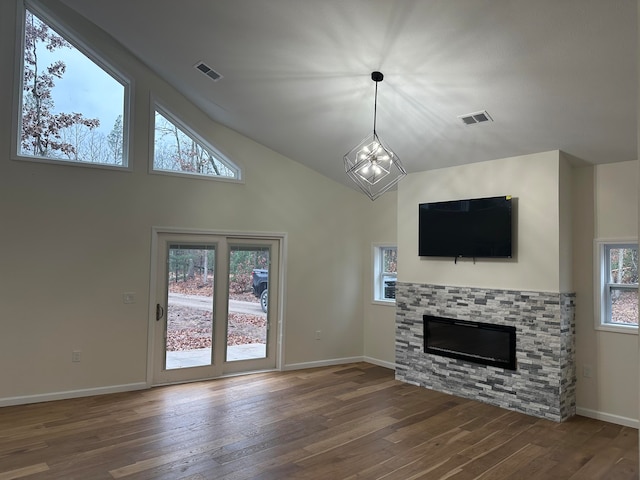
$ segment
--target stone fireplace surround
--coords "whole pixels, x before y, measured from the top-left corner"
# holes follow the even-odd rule
[[[398,282],[396,288],[396,378],[401,381],[461,397],[474,399],[508,409],[559,422],[566,420],[575,414],[575,293],[532,292],[448,286]],[[514,371],[424,353],[423,318],[424,314],[474,321],[515,326],[517,367]]]

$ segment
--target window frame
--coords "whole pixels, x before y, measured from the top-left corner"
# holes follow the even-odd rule
[[[238,162],[233,160],[219,148],[207,140],[188,123],[183,120],[180,116],[166,106],[166,104],[152,94],[150,103],[149,128],[149,154],[148,173],[156,175],[162,175],[175,176],[185,178],[199,179],[244,184],[244,172],[242,167]],[[155,149],[155,133],[156,129],[155,120],[155,115],[156,111],[172,122],[181,129],[187,136],[191,136],[195,140],[211,151],[217,159],[223,163],[230,165],[228,168],[236,172],[236,178],[223,176],[209,175],[194,173],[169,170],[154,169]]]
[[[384,298],[384,285],[385,277],[391,276],[397,279],[397,273],[392,273],[384,272],[384,256],[383,252],[387,249],[395,249],[397,256],[397,245],[392,243],[373,243],[372,248],[373,284],[372,299],[372,304],[391,306],[396,306],[396,299],[390,299]]]
[[[134,85],[134,79],[113,66],[99,50],[83,41],[78,33],[49,8],[36,0],[16,0],[18,6],[16,16],[17,26],[14,64],[15,68],[14,76],[11,135],[11,160],[61,165],[132,172],[133,168],[132,142],[132,112]],[[124,90],[122,122],[123,126],[123,165],[116,165],[32,156],[20,155],[20,141],[22,121],[23,84],[26,10],[28,9],[44,23],[106,73],[123,86]]]
[[[608,276],[610,269],[609,261],[610,257],[609,253],[611,249],[620,248],[633,248],[638,249],[638,242],[636,238],[625,238],[623,239],[598,239],[595,241],[594,254],[595,278],[594,282],[595,318],[595,328],[596,330],[638,335],[638,324],[626,324],[612,323],[609,321],[611,314],[611,290],[635,290],[638,295],[638,284],[611,284],[608,280]]]

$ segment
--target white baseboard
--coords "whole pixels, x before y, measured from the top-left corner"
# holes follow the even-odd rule
[[[74,390],[42,394],[2,398],[0,398],[0,407],[29,404],[36,403],[59,400],[99,395],[146,389],[150,386],[144,382],[136,383],[78,390]]]
[[[396,364],[392,362],[389,362],[370,357],[365,356],[362,361],[390,369],[395,371],[396,367]]]
[[[144,382],[86,389],[57,392],[33,395],[0,398],[0,407],[12,406],[75,398],[139,390],[150,388],[150,385]],[[376,359],[369,357],[347,357],[341,358],[292,364],[285,365],[282,369],[283,371],[304,369],[353,363],[362,362],[366,362],[395,370],[395,364]]]
[[[631,418],[606,413],[584,408],[576,407],[576,414],[579,415],[607,422],[630,427],[638,429],[640,426],[639,420]]]
[[[282,367],[283,371],[295,370],[313,368],[328,366],[338,365],[351,363],[355,363],[365,361],[364,357],[348,357],[344,358],[332,359],[317,361],[307,362],[291,364],[287,364]]]
[[[394,370],[396,369],[396,364],[394,363],[381,360],[366,356],[361,357],[350,357],[317,361],[283,365],[285,366],[281,369],[284,371],[313,368],[338,365],[361,362],[365,362],[380,366]]]

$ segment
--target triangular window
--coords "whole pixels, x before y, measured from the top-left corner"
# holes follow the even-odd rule
[[[165,109],[156,104],[155,113],[154,143],[153,154],[153,171],[183,175],[191,175],[230,180],[240,180],[241,174],[239,167],[232,162],[225,156],[185,124],[171,114]]]

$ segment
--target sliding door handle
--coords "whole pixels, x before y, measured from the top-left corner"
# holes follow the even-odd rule
[[[157,304],[156,307],[156,321],[158,321],[162,318],[164,314],[164,310],[163,307],[159,304]]]

